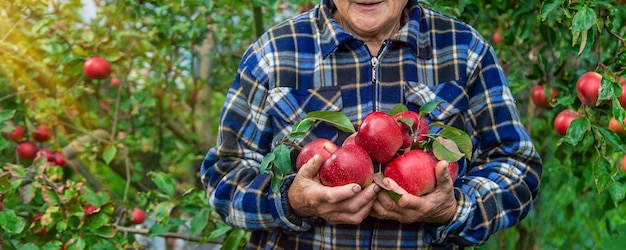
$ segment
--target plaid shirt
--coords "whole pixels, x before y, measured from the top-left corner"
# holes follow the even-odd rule
[[[522,124],[505,76],[492,48],[474,29],[463,23],[419,6],[416,0],[409,0],[404,13],[404,26],[385,43],[377,55],[371,55],[365,43],[343,30],[332,17],[333,2],[324,0],[316,8],[278,24],[263,35],[245,52],[223,108],[217,145],[209,150],[201,167],[201,179],[206,188],[210,203],[225,222],[234,227],[252,231],[248,249],[410,249],[452,248],[458,245],[474,245],[484,243],[494,231],[515,225],[528,214],[537,195],[542,168],[542,164],[529,135]],[[322,220],[296,217],[290,210],[286,192],[295,174],[291,175],[279,193],[271,191],[269,174],[260,174],[260,163],[276,142],[288,135],[293,124],[303,119],[309,111],[332,110],[344,112],[356,127],[371,111],[388,111],[396,104],[403,103],[413,110],[433,99],[444,102],[426,118],[431,122],[438,121],[463,129],[472,137],[474,158],[461,163],[459,175],[454,185],[458,209],[452,221],[447,226],[422,223],[405,224],[368,217],[359,225],[331,225]],[[348,135],[321,122],[300,144],[322,137],[339,142]]]

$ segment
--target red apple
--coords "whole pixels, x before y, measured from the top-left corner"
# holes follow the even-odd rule
[[[89,215],[93,214],[97,212],[98,208],[90,204],[88,205],[87,205],[83,207],[83,212],[84,210],[85,215]]]
[[[110,86],[113,87],[119,87],[121,84],[120,80],[114,77],[110,79]]]
[[[626,173],[626,155],[624,156],[623,157],[621,163],[621,170]]]
[[[133,224],[140,224],[144,222],[145,218],[145,212],[142,210],[137,208],[131,211],[131,220]]]
[[[414,149],[393,159],[385,165],[384,171],[384,175],[394,180],[399,186],[403,188],[409,193],[417,196],[428,193],[433,191],[436,185],[435,166],[437,162],[436,158],[430,153],[425,152],[421,149]]]
[[[364,187],[372,183],[374,176],[374,168],[372,160],[366,151],[361,147],[357,145],[347,145],[339,148],[327,159],[325,160],[320,168],[319,174],[320,180],[325,186],[340,186],[352,183],[356,183]]]
[[[396,121],[402,133],[403,141],[401,149],[407,149],[418,143],[427,139],[427,135],[429,130],[427,121],[421,117],[418,113],[411,111],[405,111],[396,114],[392,116]],[[411,121],[412,123],[410,128],[406,121]]]
[[[550,97],[548,98],[545,93],[545,86],[543,85],[539,85],[535,87],[534,87],[531,94],[531,98],[533,102],[536,106],[546,108],[550,108],[550,101],[557,96],[557,92],[554,88],[550,87]]]
[[[314,155],[318,154],[322,157],[322,161],[328,159],[333,152],[338,148],[335,143],[325,138],[318,138],[305,145],[299,153],[296,159],[296,166],[298,170],[314,156]]]
[[[54,161],[57,166],[64,167],[66,163],[66,159],[64,154],[61,152],[58,151],[54,153]]]
[[[364,148],[368,153],[373,161],[377,163],[383,163],[388,161],[393,158],[396,153],[403,143],[403,136],[401,131],[395,120],[387,113],[376,111],[367,115],[359,127],[355,140],[356,140],[356,144]]]
[[[48,126],[43,124],[41,124],[37,126],[35,131],[32,135],[34,140],[39,142],[43,142],[48,140],[51,138],[52,134],[52,132]]]
[[[457,179],[459,171],[459,163],[457,162],[449,162],[448,167],[450,175],[452,182],[455,182],[456,178]]]
[[[38,156],[43,159],[49,162],[54,162],[55,160],[55,156],[53,151],[47,148],[42,148],[38,150],[37,155]]]
[[[20,142],[16,147],[16,152],[20,159],[34,159],[37,155],[38,150],[37,146],[34,142],[30,141]]]
[[[8,133],[7,132],[7,137],[12,140],[12,141],[17,142],[21,141],[24,137],[25,132],[23,127],[17,125],[13,127],[13,131]]]
[[[589,107],[597,107],[596,103],[598,99],[599,95],[601,81],[602,79],[602,75],[596,72],[591,71],[582,75],[577,81],[576,85],[576,89],[577,95],[580,101],[585,105]]]
[[[111,66],[107,59],[100,57],[93,57],[86,60],[83,66],[84,73],[88,78],[93,79],[101,79],[109,77],[111,70]]]
[[[565,136],[570,125],[572,121],[579,117],[583,116],[582,115],[574,110],[570,109],[566,109],[562,111],[556,116],[556,117],[554,121],[554,128],[560,135]]]
[[[354,132],[345,139],[341,146],[354,145],[356,145],[356,136],[358,132]]]

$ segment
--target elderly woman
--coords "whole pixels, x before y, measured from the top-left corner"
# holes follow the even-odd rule
[[[529,212],[537,195],[542,168],[542,162],[522,124],[505,76],[491,46],[470,26],[420,6],[417,0],[323,0],[315,8],[272,27],[245,51],[223,108],[217,145],[209,150],[201,167],[201,178],[207,190],[209,202],[229,225],[251,231],[248,249],[386,249],[457,248],[461,246],[483,244],[495,231],[518,224]],[[366,115],[375,111],[388,111],[399,102],[416,112],[422,104],[439,100],[440,105],[425,118],[430,122],[441,122],[466,131],[471,137],[473,148],[472,158],[460,161],[460,170],[453,183],[445,161],[439,162],[435,168],[437,185],[433,192],[420,196],[408,194],[389,178],[365,187],[353,184],[335,187],[324,187],[317,176],[322,157],[315,156],[296,173],[295,168],[277,193],[271,187],[271,176],[260,172],[260,164],[276,143],[289,134],[293,124],[303,119],[308,112],[323,110],[340,111],[348,116],[355,126],[361,123]],[[327,138],[339,144],[346,134],[322,123],[313,128],[302,143],[318,138]],[[380,185],[402,195],[396,202]]]

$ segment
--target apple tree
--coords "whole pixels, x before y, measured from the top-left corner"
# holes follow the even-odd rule
[[[278,1],[258,1],[243,4],[235,1],[149,1],[133,0],[77,1],[0,1],[0,49],[3,59],[0,63],[0,163],[0,248],[17,249],[84,249],[140,248],[140,235],[152,240],[159,238],[171,245],[174,240],[182,240],[190,244],[219,244],[228,249],[236,249],[246,242],[247,232],[233,229],[222,222],[209,206],[199,180],[198,169],[205,153],[213,145],[221,106],[243,50],[256,36],[259,29],[273,24],[274,18],[283,13]],[[41,125],[49,129],[48,139],[40,140],[36,132]],[[302,2],[289,3],[294,11]],[[17,151],[19,142],[28,145]],[[22,135],[16,134],[16,128],[22,129]]]

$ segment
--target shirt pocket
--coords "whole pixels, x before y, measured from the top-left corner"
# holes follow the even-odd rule
[[[298,89],[287,87],[277,87],[269,90],[268,97],[268,104],[265,111],[270,117],[275,133],[275,140],[287,136],[291,131],[291,126],[295,123],[305,119],[307,113],[314,111],[340,111],[343,107],[341,88],[338,86],[329,86],[311,89]],[[319,123],[311,132],[316,137],[334,138],[336,135],[335,129],[329,128],[327,124]],[[282,137],[277,135],[282,133]]]
[[[429,122],[433,122],[438,121],[462,129],[466,129],[462,123],[462,119],[458,119],[460,115],[469,109],[469,99],[466,88],[456,81],[443,82],[435,86],[431,85],[427,85],[423,83],[411,81],[405,83],[405,95],[406,105],[413,110],[417,110],[423,105],[431,101],[437,101],[441,103],[426,117]]]

